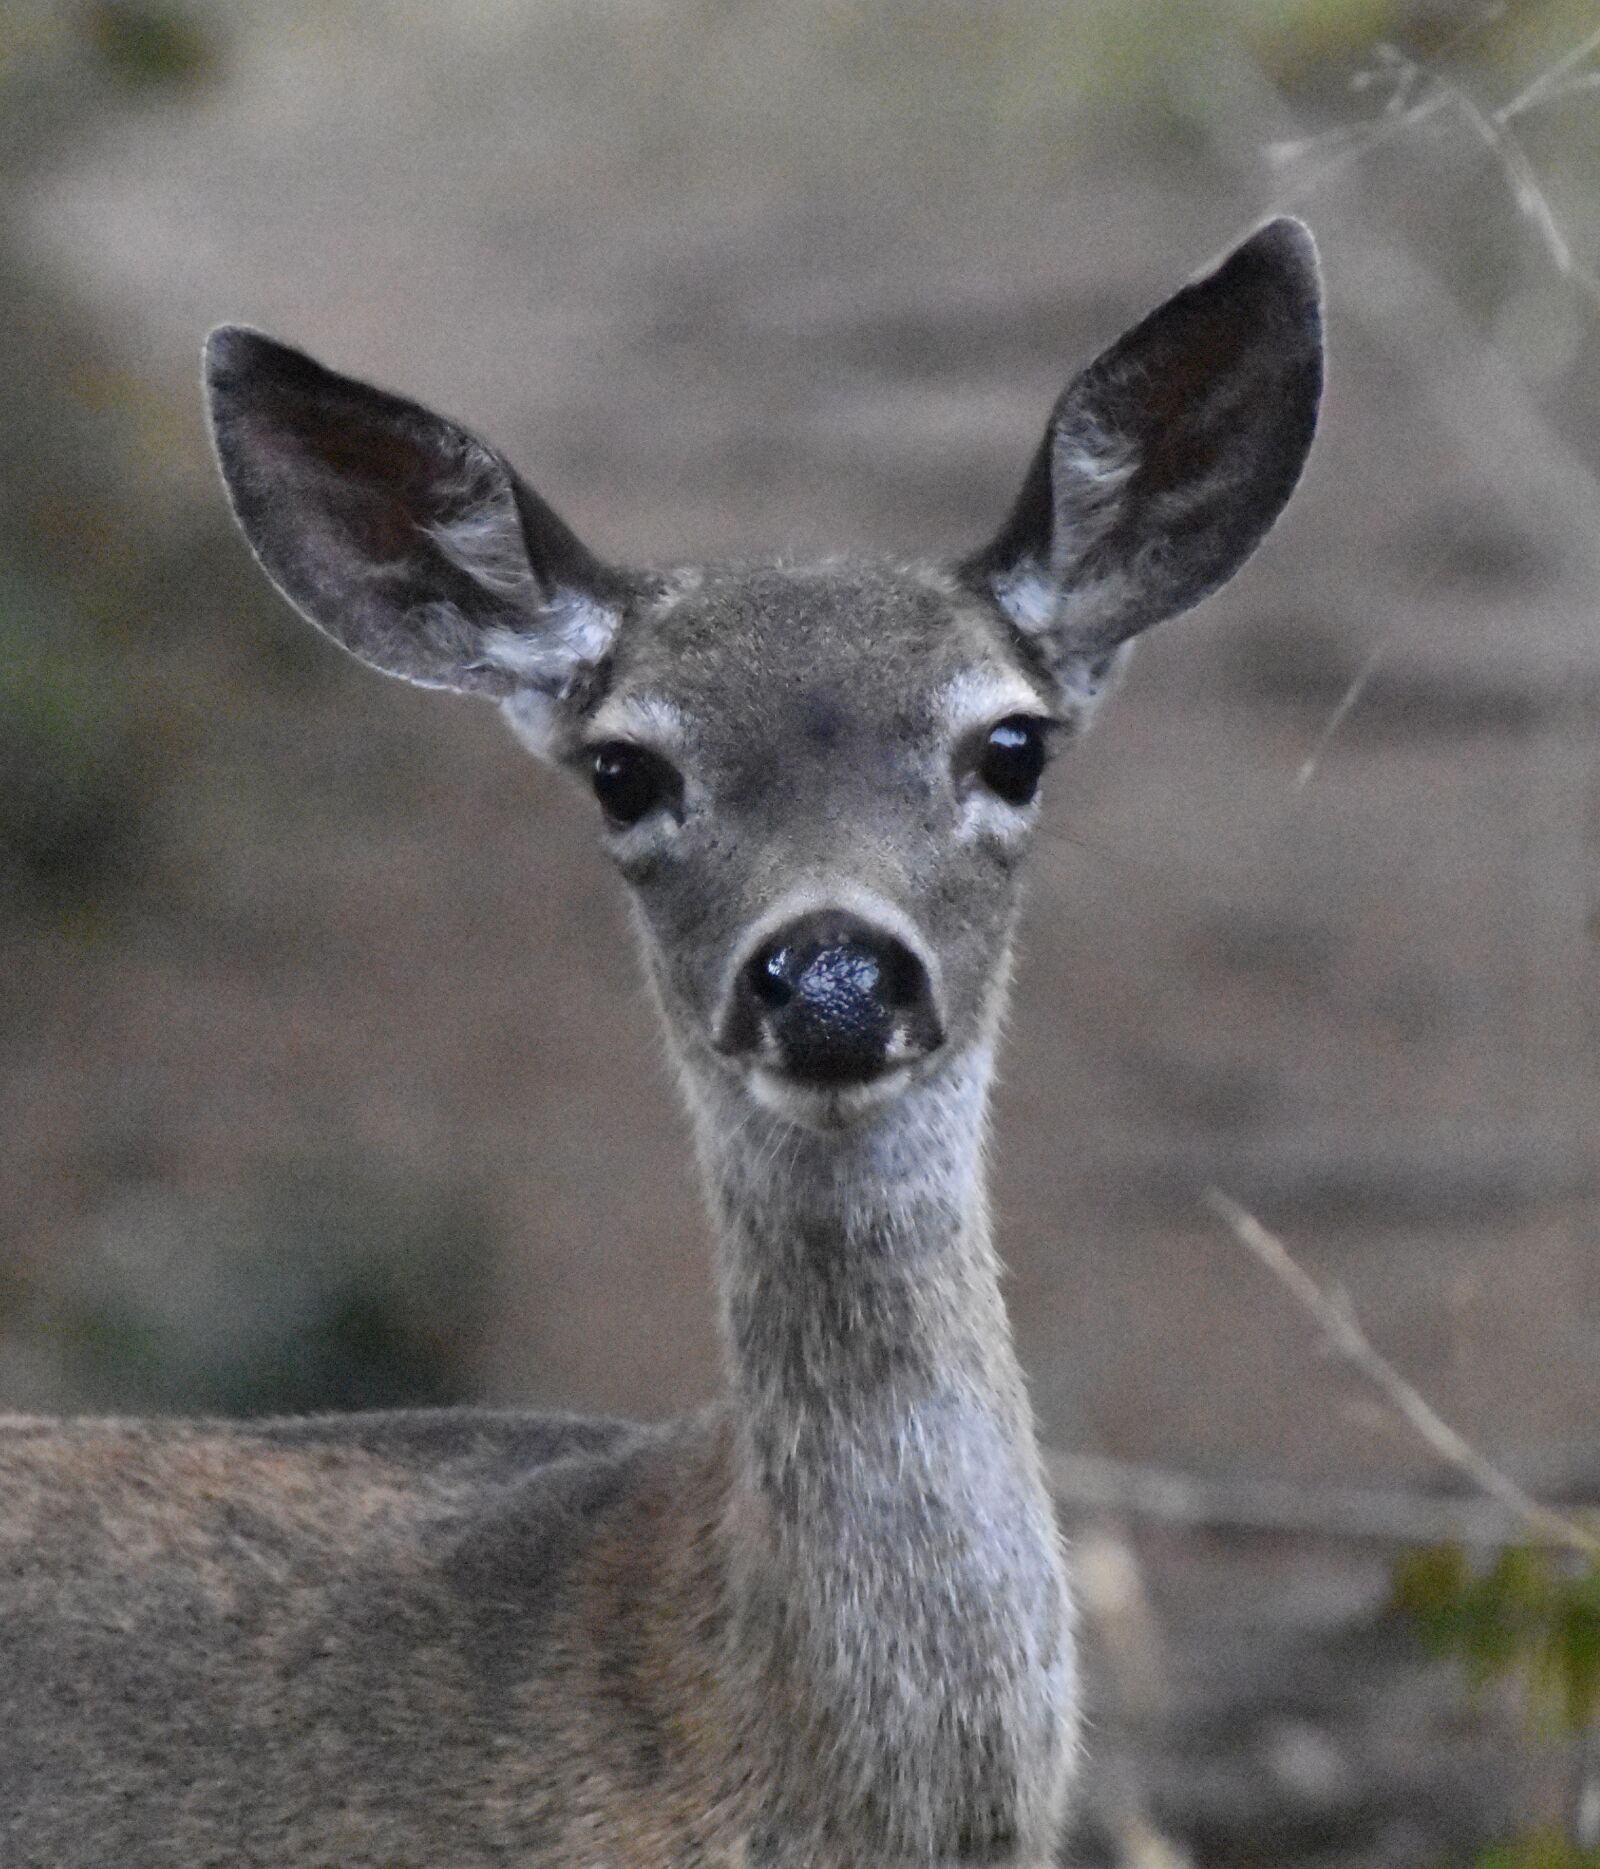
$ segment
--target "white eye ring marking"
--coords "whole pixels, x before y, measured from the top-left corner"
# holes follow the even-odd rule
[[[989,729],[1009,716],[1051,717],[1053,711],[1046,695],[1019,672],[1006,669],[974,669],[962,671],[945,683],[935,701],[953,745],[969,739],[978,729]]]
[[[684,719],[676,705],[663,694],[645,693],[608,697],[586,724],[584,736],[590,746],[609,741],[634,743],[669,760],[684,746],[686,735]]]

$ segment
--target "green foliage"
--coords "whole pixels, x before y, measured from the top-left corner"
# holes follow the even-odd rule
[[[1600,1717],[1600,1564],[1579,1565],[1563,1554],[1527,1545],[1507,1547],[1485,1571],[1475,1571],[1459,1547],[1443,1546],[1414,1553],[1402,1562],[1394,1579],[1396,1604],[1413,1619],[1423,1642],[1436,1655],[1459,1662],[1474,1692],[1507,1677],[1521,1681],[1530,1713],[1542,1728],[1576,1734]]]
[[[1539,1830],[1518,1841],[1486,1851],[1477,1858],[1474,1869],[1600,1869],[1600,1849],[1585,1849],[1573,1843],[1557,1831]]]
[[[185,1195],[160,1182],[133,1187],[109,1210],[78,1252],[42,1272],[17,1321],[18,1331],[52,1353],[75,1393],[93,1410],[254,1415],[449,1404],[467,1400],[491,1250],[488,1222],[474,1198],[452,1182],[379,1173],[355,1160],[285,1166],[253,1187],[213,1196]]]
[[[0,907],[73,921],[112,898],[136,875],[144,856],[151,794],[143,747],[144,733],[129,691],[127,659],[29,582],[0,572]]]
[[[1459,1663],[1474,1694],[1499,1681],[1517,1682],[1534,1727],[1553,1737],[1579,1737],[1600,1724],[1600,1562],[1533,1545],[1508,1546],[1487,1568],[1474,1567],[1459,1546],[1448,1545],[1412,1552],[1397,1567],[1393,1586],[1396,1606],[1410,1618],[1431,1654]],[[1479,1854],[1472,1869],[1600,1869],[1600,1849],[1581,1846],[1554,1830],[1539,1830]]]
[[[89,47],[101,66],[112,76],[134,89],[167,89],[185,87],[207,77],[214,63],[214,49],[195,21],[177,8],[122,0],[100,0],[84,9],[83,26]]]

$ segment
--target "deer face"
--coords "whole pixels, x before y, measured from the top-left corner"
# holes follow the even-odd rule
[[[833,566],[708,569],[670,577],[642,596],[620,630],[605,691],[565,729],[560,757],[593,784],[610,853],[633,888],[655,981],[681,1051],[702,1067],[733,1074],[760,1099],[804,1120],[836,1122],[875,1105],[991,1029],[1015,906],[1017,867],[1034,825],[1043,766],[1065,714],[1048,678],[1019,651],[996,603],[936,572]]]
[[[218,455],[241,523],[270,576],[303,613],[363,660],[408,680],[497,698],[525,743],[593,788],[607,847],[633,891],[653,977],[682,1059],[806,1125],[853,1122],[992,1037],[1040,780],[1051,749],[1085,724],[1134,636],[1213,591],[1248,557],[1287,499],[1310,443],[1321,381],[1315,257],[1303,228],[1277,221],[1105,351],[1061,396],[1008,521],[988,547],[944,564],[714,567],[663,574],[622,572],[595,559],[498,454],[452,423],[238,327],[212,334],[207,375]]]

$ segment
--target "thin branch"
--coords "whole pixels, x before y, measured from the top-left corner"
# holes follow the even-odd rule
[[[1600,84],[1600,73],[1576,70],[1600,48],[1600,29],[1593,31],[1503,105],[1487,109],[1465,87],[1433,65],[1424,64],[1385,44],[1377,47],[1377,67],[1360,75],[1366,85],[1386,78],[1392,88],[1381,113],[1363,126],[1341,126],[1318,137],[1272,145],[1263,153],[1278,167],[1329,150],[1328,158],[1281,199],[1278,206],[1291,206],[1333,176],[1446,108],[1453,109],[1498,161],[1519,211],[1531,221],[1554,266],[1600,309],[1600,277],[1579,261],[1549,199],[1537,170],[1510,126],[1532,110]]]
[[[1283,168],[1326,146],[1333,146],[1330,155],[1320,166],[1273,201],[1275,213],[1293,207],[1320,188],[1329,179],[1444,110],[1451,100],[1442,93],[1432,92],[1393,116],[1386,112],[1364,125],[1331,131],[1316,137],[1275,142],[1264,147],[1263,156],[1275,167]]]
[[[1538,101],[1543,106],[1581,94],[1600,89],[1600,70],[1580,75],[1542,95]]]
[[[1555,94],[1556,87],[1587,58],[1600,49],[1600,27],[1539,74],[1520,92],[1494,113],[1500,122],[1507,122]]]
[[[1376,1489],[1313,1487],[1256,1478],[1204,1478],[1138,1463],[1047,1448],[1044,1455],[1049,1486],[1060,1505],[1079,1511],[1111,1511],[1193,1527],[1414,1545],[1445,1542],[1495,1549],[1528,1539],[1528,1527],[1520,1514],[1495,1501]],[[1565,1549],[1565,1535],[1555,1542]]]
[[[1387,634],[1375,643],[1330,715],[1320,736],[1300,768],[1293,785],[1294,791],[1302,791],[1311,782],[1334,739],[1374,674],[1380,661],[1392,638]]]
[[[1280,1281],[1317,1324],[1334,1349],[1371,1382],[1420,1438],[1440,1457],[1521,1520],[1540,1540],[1578,1552],[1591,1561],[1600,1560],[1600,1537],[1584,1525],[1539,1503],[1479,1450],[1449,1425],[1414,1387],[1375,1349],[1358,1323],[1346,1296],[1325,1290],[1289,1253],[1283,1243],[1237,1202],[1213,1186],[1203,1197],[1206,1205],[1257,1260]]]
[[[1080,1611],[1095,1633],[1103,1680],[1118,1723],[1138,1729],[1158,1719],[1168,1700],[1162,1634],[1135,1549],[1118,1526],[1103,1519],[1079,1530],[1073,1567]],[[1120,1869],[1193,1869],[1192,1859],[1154,1820],[1134,1751],[1114,1748],[1100,1760],[1096,1804],[1113,1842]]]
[[[1488,112],[1463,88],[1441,74],[1433,74],[1433,81],[1452,101],[1463,118],[1503,167],[1516,205],[1533,224],[1559,273],[1590,287],[1591,283],[1577,262],[1569,242],[1556,217],[1534,165],[1500,112]]]

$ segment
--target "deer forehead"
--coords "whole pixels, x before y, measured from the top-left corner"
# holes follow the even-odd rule
[[[825,750],[865,737],[948,737],[1012,713],[1049,711],[1045,691],[1008,642],[1005,627],[982,600],[963,592],[933,570],[887,566],[823,565],[711,569],[673,578],[624,631],[608,692],[590,722],[590,735],[634,739],[667,748],[713,750],[719,741],[765,736],[775,749],[800,744]]]

